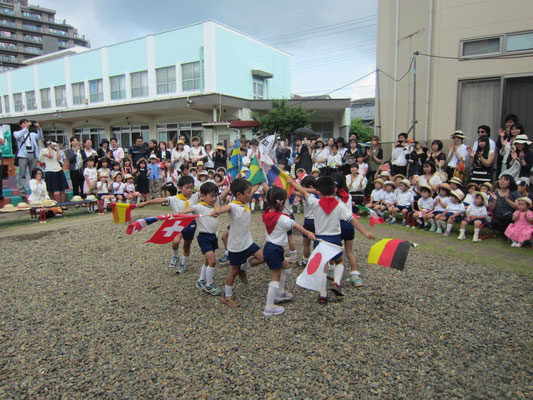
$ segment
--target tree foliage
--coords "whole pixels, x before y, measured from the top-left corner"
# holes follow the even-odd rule
[[[269,134],[278,133],[282,136],[290,136],[297,128],[308,127],[309,125],[309,112],[300,105],[292,107],[287,107],[285,100],[272,100],[272,109],[262,116],[255,112],[252,117],[260,123],[259,130],[263,134]]]
[[[356,118],[351,121],[350,129],[350,133],[356,133],[358,136],[358,142],[362,143],[371,141],[371,139],[374,134],[374,129],[369,126],[364,124],[362,119]]]

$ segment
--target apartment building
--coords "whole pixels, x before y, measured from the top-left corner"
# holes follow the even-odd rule
[[[34,57],[77,46],[91,47],[84,36],[79,34],[76,28],[66,23],[66,21],[57,19],[55,10],[48,9],[37,6],[28,5],[28,0],[0,0],[0,71],[15,69],[23,65],[25,61]]]
[[[466,143],[471,144],[475,140],[477,125],[486,124],[492,128],[492,139],[496,138],[504,116],[509,113],[516,114],[529,132],[533,131],[533,8],[530,0],[509,0],[504,2],[497,0],[378,0],[377,66],[396,80],[380,74],[378,99],[380,104],[381,119],[375,123],[381,126],[382,141],[393,141],[398,133],[408,131],[416,120],[415,129],[410,131],[410,136],[424,142],[436,139],[448,139],[454,130],[461,129],[467,137]],[[416,58],[416,69],[412,55],[417,51],[421,53]]]

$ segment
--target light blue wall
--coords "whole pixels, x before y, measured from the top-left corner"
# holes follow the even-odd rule
[[[108,47],[108,68],[109,76],[120,75],[126,72],[134,72],[147,70],[147,57],[146,38],[142,38],[135,40],[122,43]]]
[[[7,74],[3,73],[5,74],[0,74],[0,95],[3,95],[8,93],[8,85]]]
[[[102,67],[101,50],[99,49],[75,55],[70,57],[70,75],[72,83],[80,82],[86,80],[99,79],[103,76]]]
[[[251,99],[253,96],[252,69],[257,69],[269,72],[275,75],[266,84],[268,98],[290,98],[291,73],[290,56],[275,50],[220,27],[215,27],[216,62],[216,90],[221,93]]]
[[[11,75],[12,89],[13,93],[24,92],[34,90],[35,87],[34,84],[33,67],[29,66],[10,71]]]
[[[203,25],[199,24],[185,28],[163,33],[154,36],[154,40],[155,68],[157,68],[174,65],[178,62],[183,63],[199,61],[200,57],[200,49],[203,44]]]
[[[58,86],[65,84],[65,76],[64,59],[57,59],[46,62],[37,64],[38,73],[39,77],[39,84],[40,88],[44,88]]]

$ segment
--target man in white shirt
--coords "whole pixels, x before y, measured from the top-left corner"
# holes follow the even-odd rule
[[[450,146],[450,149],[446,160],[448,164],[447,172],[449,178],[453,177],[454,170],[461,161],[466,165],[466,161],[468,156],[468,152],[467,147],[463,142],[465,137],[462,131],[456,130],[452,136],[453,142]]]
[[[43,134],[38,122],[33,123],[26,119],[21,119],[20,124],[21,130],[14,132],[13,135],[18,144],[18,150],[16,155],[18,158],[19,165],[18,184],[19,194],[21,197],[25,197],[26,170],[30,173],[36,166],[37,160],[39,156],[38,140],[44,140]]]
[[[112,152],[115,163],[116,161],[121,166],[124,158],[124,149],[119,146],[117,138],[114,137],[110,139],[110,148]]]
[[[400,133],[396,142],[392,154],[392,175],[401,174],[405,176],[407,175],[407,160],[406,155],[410,154],[410,150],[406,143],[407,141],[407,133]]]

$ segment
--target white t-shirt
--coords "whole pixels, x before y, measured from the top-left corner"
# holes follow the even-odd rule
[[[384,197],[385,192],[386,193],[384,189],[374,189],[371,194],[372,201],[377,202],[381,201]]]
[[[307,198],[305,198],[304,201],[304,218],[314,220],[314,215],[312,206],[307,202]],[[316,199],[319,197],[313,194],[312,196]]]
[[[172,208],[174,213],[178,213],[182,210],[187,207],[191,207],[197,204],[199,198],[199,194],[198,192],[194,194],[187,200],[182,200],[177,197],[177,195],[168,197],[169,204],[171,208]]]
[[[446,208],[446,212],[453,212],[451,213],[463,212],[465,211],[465,207],[463,203],[462,202],[456,203],[454,203],[450,201],[447,206]]]
[[[464,164],[465,163],[466,164],[468,156],[467,146],[465,144],[461,144],[458,149],[457,152],[462,156]],[[455,168],[457,165],[459,161],[455,153],[453,151],[453,155],[448,164],[448,167]],[[452,150],[450,150],[448,156],[452,154]]]
[[[246,167],[248,167],[249,166],[251,162],[250,158],[247,157],[247,156],[243,156],[245,157],[242,157],[242,165]]]
[[[410,206],[414,201],[414,197],[411,191],[410,190],[406,190],[405,192],[402,191],[398,194],[397,199],[397,205],[400,206]]]
[[[129,193],[131,193],[135,192],[135,185],[132,181],[132,183],[126,183],[125,186],[125,191]]]
[[[229,212],[230,226],[228,241],[228,251],[233,252],[240,252],[249,248],[253,243],[252,236],[250,230],[250,224],[251,212],[245,209],[244,205],[234,203],[230,203],[231,211]]]
[[[340,221],[342,220],[350,222],[353,217],[352,212],[340,203],[339,203],[329,215],[325,213],[319,204],[319,199],[315,198],[312,194],[308,194],[306,200],[313,212],[315,221],[315,231],[316,235],[340,235],[341,231],[340,226]]]
[[[434,201],[435,200],[431,197],[426,198],[428,199],[424,199],[422,196],[418,201],[418,206],[420,210],[428,211],[429,210],[433,209]]]
[[[434,210],[437,211],[442,211],[440,212],[446,211],[446,207],[444,207],[439,203],[436,202],[436,199],[440,199],[441,203],[445,205],[446,206],[451,202],[449,196],[445,197],[441,197],[440,195],[435,198],[434,206]]]
[[[188,157],[187,157],[190,161],[195,162],[200,161],[200,157],[206,155],[206,153],[203,147],[201,146],[196,147],[198,148],[192,147],[190,148],[188,152]]]
[[[469,193],[468,193],[463,201],[464,204],[467,205],[473,204],[474,202],[473,196]]]
[[[327,166],[332,168],[336,168],[342,165],[342,159],[341,155],[337,153],[338,154],[334,155],[330,154],[327,158]]]
[[[429,184],[434,185],[432,186],[438,187],[438,185],[442,184],[442,180],[440,176],[437,174],[435,174],[430,178],[429,183],[426,179],[424,175],[420,175],[418,185],[420,187],[425,186],[429,186]]]
[[[396,197],[393,191],[389,192],[385,191],[384,192],[382,200],[383,201],[388,204],[395,204],[396,202]]]
[[[215,208],[211,206],[203,204],[197,204],[193,206],[195,214],[202,215],[206,215],[197,218],[197,227],[199,233],[203,233],[216,234],[218,227],[218,218],[212,217],[208,215],[212,212]],[[219,200],[215,204],[218,208]]]
[[[367,183],[367,179],[363,176],[359,174],[355,177],[355,180],[351,175],[347,175],[346,178],[346,183],[348,190],[349,193],[352,193],[362,191],[366,188]]]
[[[97,192],[99,194],[108,194],[108,190],[109,191],[107,182],[98,181],[96,184]]]
[[[121,182],[114,182],[112,186],[113,192],[115,194],[121,194],[122,196],[123,192],[124,194],[125,184]]]
[[[94,168],[85,168],[84,173],[84,177],[88,177],[88,179],[92,180],[96,180],[97,178],[97,169],[93,167]]]
[[[467,214],[468,212],[471,217],[481,217],[479,216],[485,217],[488,215],[487,212],[486,207],[484,206],[479,207],[474,204],[470,204],[466,210]]]
[[[266,241],[271,243],[282,247],[286,246],[288,240],[287,235],[287,231],[293,229],[295,221],[285,215],[281,215],[279,218],[277,223],[274,229],[270,234],[266,233]],[[230,230],[231,233],[233,226]]]

